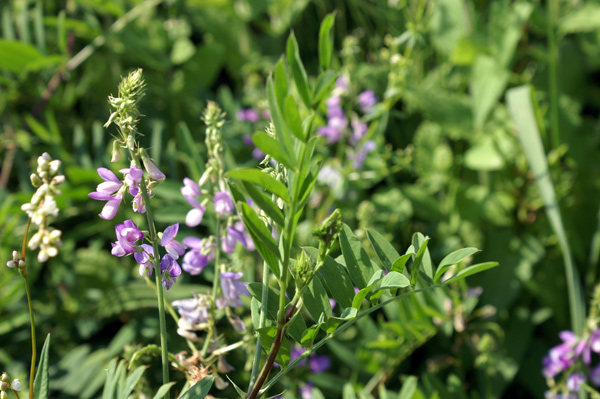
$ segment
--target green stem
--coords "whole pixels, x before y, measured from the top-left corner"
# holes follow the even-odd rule
[[[169,383],[169,366],[167,342],[167,337],[165,313],[164,296],[162,284],[162,274],[160,268],[160,254],[158,246],[158,241],[156,229],[153,218],[150,204],[150,200],[145,183],[143,181],[140,185],[142,196],[146,210],[146,214],[149,234],[149,241],[152,243],[154,255],[154,268],[155,282],[158,302],[160,333],[163,384]],[[130,150],[130,154],[135,164],[139,166],[142,165],[138,157],[134,152]],[[168,391],[163,398],[170,399],[170,395]]]
[[[220,277],[220,272],[219,268],[221,247],[220,240],[221,221],[218,215],[217,215],[215,231],[216,252],[215,254],[214,273],[212,290],[213,316],[212,320],[214,320],[214,312],[216,308],[216,304],[218,288]],[[214,323],[211,321],[210,327],[208,332],[202,349],[201,355],[204,359],[208,352],[209,346],[213,336]],[[213,198],[214,196],[214,189],[213,191]]]
[[[30,319],[31,330],[32,352],[30,371],[29,390],[29,398],[33,399],[33,390],[35,371],[37,358],[37,354],[36,347],[37,349],[36,336],[35,323],[30,291],[27,276],[26,267],[22,269],[19,267],[19,273],[24,279]],[[26,254],[28,234],[31,223],[31,219],[28,219],[22,244],[21,258],[25,263],[26,259]]]
[[[259,328],[264,327],[266,320],[266,312],[268,304],[268,294],[269,272],[269,268],[267,263],[263,262],[263,273],[262,277],[263,289],[261,297],[261,304],[259,320]],[[254,362],[252,368],[249,386],[249,391],[251,391],[256,380],[259,370],[261,355],[262,352],[260,338],[257,333],[257,339],[255,351]]]
[[[549,68],[549,80],[551,120],[552,127],[551,131],[552,135],[552,141],[551,146],[557,148],[560,143],[558,108],[558,80],[557,73],[558,51],[555,36],[555,27],[558,15],[558,0],[549,0],[548,4],[547,19],[546,23],[547,29],[549,58],[548,56]]]

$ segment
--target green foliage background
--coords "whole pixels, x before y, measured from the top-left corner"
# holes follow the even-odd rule
[[[30,257],[29,264],[39,335],[52,334],[51,388],[66,398],[95,398],[104,380],[108,360],[141,344],[154,343],[157,328],[154,293],[137,275],[130,259],[116,259],[109,254],[109,242],[114,240],[114,222],[98,219],[99,204],[86,196],[99,183],[95,169],[109,164],[111,136],[101,127],[108,117],[107,95],[114,93],[121,76],[138,67],[143,68],[148,91],[141,103],[141,130],[155,160],[168,177],[155,197],[158,223],[182,222],[189,207],[178,191],[183,177],[199,178],[204,162],[203,128],[199,116],[208,99],[216,100],[229,115],[225,130],[230,168],[255,165],[242,138],[255,128],[235,120],[236,111],[243,107],[266,108],[265,79],[285,49],[287,34],[293,28],[309,75],[317,74],[319,24],[326,14],[336,10],[334,67],[350,76],[354,93],[372,88],[381,100],[370,133],[381,149],[368,157],[364,172],[344,168],[344,179],[335,188],[317,187],[314,207],[307,213],[300,240],[310,243],[309,231],[335,207],[341,208],[344,219],[366,243],[365,228],[378,230],[400,250],[410,245],[412,233],[418,230],[431,237],[430,254],[438,262],[444,254],[466,245],[484,249],[477,261],[498,260],[502,266],[467,280],[470,287],[483,287],[478,310],[468,301],[464,320],[444,319],[441,325],[432,324],[432,314],[413,314],[408,326],[388,315],[377,321],[367,320],[325,350],[334,360],[336,372],[311,378],[329,397],[342,397],[341,387],[348,381],[361,387],[385,365],[393,370],[386,380],[387,389],[399,391],[403,374],[419,376],[422,397],[531,397],[541,397],[546,385],[540,373],[542,356],[557,342],[557,331],[571,328],[561,252],[506,105],[506,89],[525,84],[533,86],[535,112],[573,258],[582,278],[583,294],[587,300],[598,281],[597,265],[600,251],[599,186],[599,143],[600,3],[549,1],[408,0],[404,1],[322,0],[88,0],[42,1],[16,0],[1,4],[0,53],[0,259],[8,260],[24,235],[25,215],[19,208],[34,193],[28,178],[37,156],[44,151],[62,160],[66,177],[56,227],[63,230],[64,247],[58,257],[41,266]],[[0,365],[24,376],[28,367],[29,329],[23,284],[17,273],[5,268],[0,273]],[[212,275],[210,269],[200,278],[185,277],[168,294],[169,299],[188,297],[191,290],[203,290]],[[233,262],[254,262],[252,255],[236,254]],[[243,352],[229,360],[243,369]],[[326,158],[331,149],[323,144],[317,150]],[[172,351],[185,350],[183,343],[174,341]]]

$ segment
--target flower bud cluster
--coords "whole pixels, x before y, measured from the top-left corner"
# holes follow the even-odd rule
[[[61,160],[53,160],[48,153],[43,153],[37,160],[37,173],[31,175],[30,179],[32,183],[37,189],[30,202],[22,205],[21,209],[27,213],[32,223],[38,226],[38,231],[33,235],[28,244],[29,249],[34,249],[41,248],[37,258],[41,262],[47,261],[49,257],[55,257],[58,253],[58,248],[62,247],[61,237],[62,231],[48,227],[48,216],[57,216],[59,211],[54,197],[62,194],[57,186],[65,181],[65,176],[58,174],[58,170],[61,164]]]
[[[0,376],[0,399],[4,399],[8,398],[7,390],[17,391],[21,391],[22,387],[20,382],[18,379],[14,379],[11,384],[9,375],[4,371]]]
[[[111,123],[115,123],[120,129],[122,137],[128,144],[129,137],[135,140],[136,126],[138,121],[136,118],[140,115],[137,106],[138,102],[144,94],[145,83],[142,74],[142,69],[140,68],[135,71],[131,72],[126,78],[122,79],[118,89],[119,91],[118,97],[109,96],[109,103],[115,110],[110,116],[104,127],[108,127]]]

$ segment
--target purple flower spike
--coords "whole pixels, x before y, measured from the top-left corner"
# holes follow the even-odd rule
[[[228,193],[224,192],[217,192],[214,199],[215,201],[215,210],[222,216],[230,213],[234,210],[234,206],[233,201],[231,197]]]
[[[309,367],[312,373],[319,374],[317,373],[322,373],[328,370],[331,366],[331,360],[328,356],[324,355],[316,355],[310,359],[309,363]]]
[[[221,287],[223,292],[223,296],[217,300],[217,306],[220,308],[224,308],[227,306],[235,308],[242,306],[240,295],[250,296],[246,283],[237,280],[242,279],[243,273],[223,272],[225,273],[221,273]]]
[[[176,278],[181,275],[181,269],[179,265],[175,259],[168,254],[166,254],[162,259],[160,264],[162,279],[162,284],[168,291],[175,282],[176,282]]]
[[[367,90],[359,94],[358,99],[359,104],[361,107],[362,111],[366,113],[370,111],[371,107],[377,103],[377,98],[373,90]]]
[[[572,392],[577,392],[581,389],[581,385],[585,383],[585,378],[581,373],[575,372],[574,372],[567,378],[566,385],[568,390]]]
[[[115,229],[117,238],[117,242],[112,244],[113,247],[111,251],[112,255],[119,257],[129,254],[134,253],[136,244],[134,243],[138,240],[143,238],[143,234],[135,224],[131,220],[127,220],[122,224],[117,225]]]
[[[135,252],[134,257],[136,261],[140,266],[139,271],[141,277],[147,272],[148,277],[151,277],[154,267],[154,263],[153,248],[150,244],[141,244],[140,247],[144,250],[141,252]]]
[[[177,241],[175,239],[179,227],[179,223],[177,223],[168,227],[167,227],[163,233],[161,240],[161,246],[163,246],[169,255],[174,259],[178,259],[178,257],[184,255],[186,247]]]

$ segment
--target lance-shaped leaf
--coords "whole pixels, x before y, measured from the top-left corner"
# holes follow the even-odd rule
[[[296,171],[297,169],[297,163],[287,152],[278,141],[265,132],[259,131],[252,136],[252,140],[258,149],[267,154],[291,170]]]
[[[312,105],[312,100],[308,84],[307,75],[300,57],[297,41],[293,33],[291,33],[288,39],[286,49],[287,58],[297,90],[302,100],[308,109],[311,109]]]
[[[367,286],[367,281],[370,280],[374,272],[373,266],[366,252],[362,247],[361,243],[351,230],[350,227],[344,224],[339,239],[346,266],[351,277],[354,283],[360,290]]]
[[[326,70],[329,69],[331,63],[333,44],[333,28],[335,20],[335,11],[334,13],[328,14],[323,20],[320,27],[319,36],[319,60],[322,70]]]
[[[238,386],[237,386],[233,380],[227,376],[228,379],[236,391],[240,398],[240,399],[244,399],[247,397],[247,393],[244,391]],[[182,399],[181,397],[180,399]]]
[[[367,234],[370,241],[374,249],[377,256],[381,262],[383,267],[388,271],[392,270],[393,264],[400,256],[393,246],[380,234],[377,231],[367,230]]]
[[[272,121],[275,128],[275,132],[277,139],[282,145],[287,153],[292,153],[293,145],[289,129],[283,117],[282,111],[283,101],[279,102],[277,96],[275,87],[271,76],[269,76],[267,80],[267,100]]]
[[[273,326],[257,329],[259,336],[261,345],[265,351],[265,352],[269,353],[274,342],[277,334],[277,327]],[[276,356],[275,361],[280,365],[286,368],[291,359],[290,352],[290,347],[289,342],[286,337],[282,337],[282,340],[280,348]]]
[[[448,255],[442,260],[437,269],[435,275],[433,279],[433,283],[436,283],[446,270],[451,266],[460,262],[466,258],[479,251],[479,249],[472,247],[468,247],[453,252]]]
[[[425,275],[431,280],[433,277],[433,265],[429,251],[426,244],[425,249],[423,254],[421,257],[421,262],[419,266],[423,271]],[[422,233],[416,232],[418,233],[413,234],[412,243],[415,248],[421,248],[425,243],[429,241],[429,237],[424,236]]]
[[[332,314],[328,295],[322,285],[319,278],[312,278],[302,295],[302,298],[306,308],[314,320],[318,320],[323,313],[327,320]]]
[[[392,266],[392,271],[396,271],[402,273],[406,273],[405,270],[405,266],[407,262],[415,253],[412,251],[409,252],[401,256],[397,259],[394,262]]]
[[[33,386],[34,396],[37,399],[48,399],[49,393],[49,356],[50,338],[50,334],[48,334],[45,341],[40,355],[40,359],[36,373]]]
[[[357,317],[358,312],[356,308],[352,307],[343,310],[342,314],[338,317],[330,317],[325,326],[325,331],[329,334],[333,334],[341,324],[348,321],[353,319]]]
[[[279,300],[279,292],[276,288],[269,287],[268,292],[267,315],[269,320],[277,320],[277,316]],[[300,343],[303,334],[306,329],[306,325],[302,317],[296,317],[288,329],[288,335],[297,342]],[[252,296],[260,303],[262,300],[262,296],[263,284],[259,283],[249,283],[248,289]],[[290,301],[286,297],[286,306]]]
[[[452,282],[456,281],[492,268],[498,266],[499,262],[486,262],[470,266],[460,271],[455,275],[444,282],[444,284],[448,284]]]
[[[421,243],[418,251],[415,257],[411,266],[411,284],[413,285],[417,282],[417,277],[427,249],[427,245],[429,241],[429,237],[426,237]]]
[[[240,180],[257,184],[264,188],[268,191],[276,195],[286,202],[290,203],[290,198],[285,185],[268,174],[258,169],[250,168],[245,169],[238,169],[227,172],[227,177],[238,179]]]
[[[325,322],[325,315],[321,314],[317,323],[310,327],[303,333],[301,341],[301,345],[307,348],[311,348],[316,337],[319,331]]]
[[[291,131],[297,138],[303,142],[307,141],[306,140],[306,136],[302,124],[298,110],[298,106],[292,95],[288,95],[285,99],[284,106],[285,113],[284,114],[284,118],[288,126]]]
[[[354,296],[354,287],[346,269],[340,264],[330,257],[328,255],[325,259],[324,263],[317,272],[322,281],[322,282],[333,298],[338,304],[344,308],[351,307]],[[318,255],[318,248],[305,247],[303,248],[312,261],[316,262]]]
[[[314,89],[313,98],[314,104],[319,104],[324,98],[328,96],[332,89],[335,84],[338,74],[331,71],[327,71],[320,74],[317,78]]]
[[[272,200],[264,194],[251,183],[246,182],[242,182],[242,183],[248,194],[257,206],[263,210],[267,216],[271,218],[278,226],[284,226],[284,218],[282,212]]]
[[[374,273],[366,286],[358,291],[354,298],[352,303],[352,307],[359,310],[364,300],[372,289],[384,276],[383,270],[379,270]]]
[[[171,382],[161,386],[157,391],[155,395],[154,395],[152,399],[161,399],[165,397],[166,393],[170,390],[173,385],[175,385],[175,382]]]
[[[273,273],[278,277],[280,277],[279,259],[279,249],[277,244],[273,239],[270,232],[262,220],[258,217],[253,209],[247,203],[239,203],[242,215],[242,220],[257,249]]]

